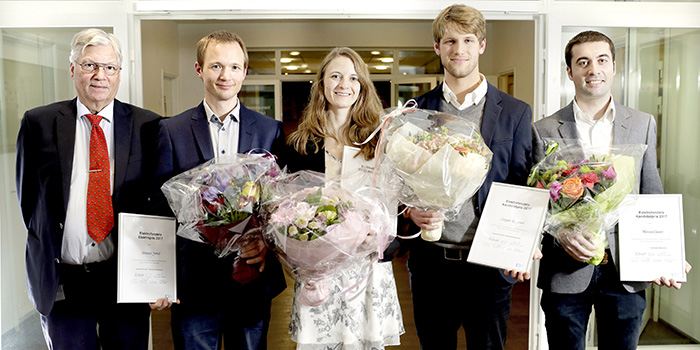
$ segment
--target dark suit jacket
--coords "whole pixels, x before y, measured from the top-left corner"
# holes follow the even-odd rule
[[[34,305],[41,314],[47,315],[53,307],[59,282],[61,249],[68,202],[74,151],[76,125],[77,99],[52,104],[27,111],[22,120],[17,142],[16,183],[23,220],[28,231],[26,250],[26,261],[29,296]],[[115,226],[111,234],[117,234],[117,215],[121,212],[142,213],[147,205],[147,180],[150,176],[148,166],[155,164],[155,138],[159,116],[149,111],[114,100],[114,179],[112,199],[115,217]]]
[[[286,286],[281,266],[271,251],[266,258],[266,267],[261,277],[243,287],[232,280],[232,255],[225,259],[217,258],[211,245],[177,237],[177,276],[178,296],[183,304],[211,305],[224,300],[231,300],[233,291],[240,296],[242,292],[255,297],[267,296],[271,298],[279,294]],[[158,138],[158,164],[156,172],[156,180],[157,188],[170,178],[214,158],[209,126],[203,103],[174,117],[163,119],[160,123]],[[255,148],[272,149],[273,144],[284,141],[281,123],[245,107],[241,104],[238,149],[240,154]],[[165,203],[162,193],[157,192],[156,198],[162,215],[173,215]],[[247,302],[243,298],[239,302]]]
[[[640,180],[640,194],[652,194],[663,193],[662,183],[657,169],[656,146],[656,126],[654,116],[615,103],[616,116],[613,125],[613,144],[646,144],[648,147],[643,159]],[[583,262],[578,262],[565,252],[561,246],[557,244],[551,235],[545,235],[542,244],[543,257],[541,261],[538,280],[538,287],[546,291],[566,294],[583,292],[588,286],[592,277],[594,266]],[[574,116],[573,102],[552,115],[535,123],[534,128],[535,160],[543,159],[547,142],[552,139],[565,139],[574,140],[579,138]],[[612,254],[611,258],[614,262],[618,261],[616,230],[608,231],[607,236]],[[646,288],[649,283],[641,282],[625,282],[621,284],[629,292],[637,292]]]

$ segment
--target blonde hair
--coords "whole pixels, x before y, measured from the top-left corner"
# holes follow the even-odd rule
[[[444,9],[435,19],[432,24],[433,32],[433,38],[434,42],[439,44],[449,26],[455,28],[461,32],[476,35],[480,43],[484,40],[486,35],[486,22],[482,13],[476,9],[472,7],[460,4],[455,4]]]
[[[242,39],[237,34],[230,32],[226,30],[220,30],[213,32],[199,40],[197,47],[197,61],[200,67],[204,65],[204,58],[206,50],[210,43],[214,42],[221,43],[237,43],[239,44],[244,55],[244,68],[248,68],[249,58],[248,53],[245,45]]]
[[[324,94],[324,79],[327,68],[331,61],[340,56],[349,58],[353,64],[361,87],[358,98],[349,111],[349,122],[341,131],[340,139],[352,143],[361,143],[370,135],[379,124],[382,111],[382,106],[374,85],[370,79],[367,66],[359,55],[352,49],[345,47],[334,48],[324,59],[311,88],[309,100],[304,110],[302,118],[297,129],[288,138],[287,143],[292,146],[298,152],[303,155],[307,154],[307,144],[312,143],[314,147],[314,153],[319,153],[320,145],[325,137],[336,137],[326,130],[326,122],[328,115],[328,103]],[[377,142],[376,136],[370,141],[360,146],[360,153],[368,160],[373,158]]]

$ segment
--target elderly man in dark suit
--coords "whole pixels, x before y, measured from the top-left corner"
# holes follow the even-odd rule
[[[223,338],[227,347],[242,349],[265,349],[267,332],[270,319],[271,300],[287,286],[280,265],[271,251],[267,257],[262,240],[246,246],[240,254],[250,264],[260,264],[261,276],[248,284],[242,285],[232,279],[232,255],[227,258],[217,258],[211,245],[177,237],[178,295],[181,303],[172,307],[172,328],[176,349],[219,349]],[[238,95],[247,70],[248,56],[244,43],[236,34],[221,30],[214,32],[198,41],[196,73],[203,82],[205,93],[204,101],[196,107],[161,122],[158,140],[157,184],[161,184],[169,178],[219,156],[245,152],[256,148],[271,149],[274,142],[284,142],[281,123],[247,108],[241,104]]]
[[[146,166],[154,164],[158,115],[114,99],[119,87],[122,55],[118,38],[99,29],[87,29],[76,34],[71,44],[70,71],[78,95],[76,99],[59,102],[27,111],[22,121],[17,142],[16,184],[23,220],[28,231],[26,257],[29,297],[41,315],[41,323],[49,349],[147,349],[149,334],[149,307],[145,304],[117,304],[116,217],[119,212],[140,213],[147,204],[146,180],[150,178]]]
[[[484,140],[493,153],[492,165],[483,185],[473,199],[465,203],[457,220],[445,222],[442,237],[436,242],[427,242],[418,239],[411,243],[408,265],[410,274],[416,326],[422,349],[456,349],[457,329],[464,327],[468,347],[476,349],[504,349],[512,288],[515,281],[529,278],[529,272],[508,271],[509,275],[498,269],[472,264],[466,261],[484,203],[493,181],[524,185],[531,165],[531,109],[529,105],[502,92],[489,83],[479,71],[479,58],[486,46],[484,17],[478,10],[464,5],[452,5],[444,10],[433,22],[434,48],[444,68],[445,80],[437,88],[417,98],[418,107],[453,114],[479,125]],[[410,208],[407,214],[420,229],[437,229],[436,223],[443,219],[440,213]]]
[[[542,245],[543,256],[539,272],[538,287],[543,290],[541,304],[545,314],[545,324],[550,349],[585,350],[585,334],[591,308],[595,306],[596,312],[599,347],[609,349],[636,349],[639,338],[643,312],[646,306],[644,290],[649,286],[649,282],[621,282],[618,273],[616,228],[606,232],[609,246],[606,250],[606,257],[600,265],[590,265],[585,262],[593,257],[597,248],[593,242],[592,234],[571,235],[569,239],[555,240],[550,234],[545,234]],[[547,141],[554,139],[577,140],[583,146],[609,146],[619,144],[644,144],[648,146],[642,162],[639,193],[646,194],[664,193],[657,168],[656,147],[656,124],[653,116],[624,106],[613,100],[611,88],[616,71],[614,43],[609,38],[600,32],[588,31],[578,34],[566,45],[565,54],[568,77],[575,85],[575,98],[569,105],[534,124],[535,159],[543,159]],[[661,277],[653,282],[668,287],[680,288],[681,284],[672,279]],[[691,265],[686,264],[688,272]]]

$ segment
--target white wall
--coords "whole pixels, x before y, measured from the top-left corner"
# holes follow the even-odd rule
[[[162,115],[164,114],[161,101],[162,95],[162,89],[161,84],[162,72],[179,74],[178,35],[178,25],[173,21],[144,21],[141,25],[141,29],[143,34],[141,42],[142,48],[143,96],[143,107]]]

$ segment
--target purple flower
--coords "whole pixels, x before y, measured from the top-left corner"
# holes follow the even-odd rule
[[[561,190],[562,186],[558,181],[554,181],[549,185],[550,195],[553,201],[555,201],[559,200],[561,196],[560,197],[559,191]]]
[[[612,180],[615,179],[616,175],[616,173],[613,167],[614,166],[610,166],[606,169],[601,170],[601,173],[604,178],[608,180]]]
[[[215,201],[218,197],[219,193],[218,189],[217,189],[213,187],[206,187],[202,192],[202,199],[206,201],[211,202]]]

